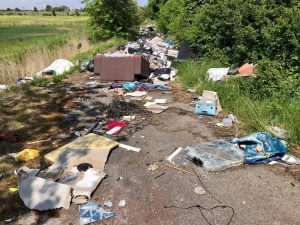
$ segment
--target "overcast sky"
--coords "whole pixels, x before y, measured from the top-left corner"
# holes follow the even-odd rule
[[[12,8],[16,8],[17,7],[23,9],[33,9],[35,6],[41,9],[45,7],[45,5],[49,5],[56,6],[65,5],[71,8],[81,8],[82,6],[81,1],[83,0],[0,0],[0,9]],[[141,5],[146,5],[148,0],[137,0],[140,6]]]

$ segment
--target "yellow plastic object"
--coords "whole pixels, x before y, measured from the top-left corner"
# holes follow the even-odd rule
[[[15,158],[20,161],[27,161],[35,159],[39,157],[40,155],[39,151],[38,150],[30,149],[25,149],[20,152],[18,153],[17,154]]]
[[[9,191],[12,192],[17,192],[19,190],[16,188],[9,188]]]

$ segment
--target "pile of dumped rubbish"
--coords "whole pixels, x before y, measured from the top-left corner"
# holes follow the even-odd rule
[[[31,169],[24,166],[17,171],[18,185],[17,191],[25,206],[31,209],[41,211],[63,208],[68,209],[72,202],[79,205],[80,219],[81,224],[87,224],[116,216],[118,213],[108,209],[113,206],[113,201],[109,199],[101,205],[91,202],[92,195],[106,175],[105,166],[108,156],[112,150],[119,147],[127,151],[140,152],[142,149],[120,143],[131,134],[142,128],[146,120],[154,113],[161,113],[168,108],[166,99],[153,99],[147,95],[150,91],[157,90],[169,91],[173,89],[166,83],[175,79],[177,71],[170,66],[178,54],[178,50],[174,49],[172,41],[165,42],[158,36],[145,39],[158,33],[151,29],[140,30],[142,37],[136,42],[132,42],[116,51],[104,55],[105,59],[98,62],[97,57],[86,65],[95,72],[93,76],[97,76],[97,70],[100,70],[101,83],[92,77],[86,85],[86,91],[93,94],[96,100],[98,90],[102,91],[100,94],[114,100],[105,103],[93,102],[89,105],[88,100],[81,97],[73,99],[79,103],[65,118],[69,121],[80,116],[87,115],[94,119],[88,125],[73,127],[68,138],[71,142],[45,155],[44,160],[46,165],[38,169]],[[52,65],[36,75],[41,76],[48,74],[61,74],[71,69],[74,65],[64,60],[56,60]],[[39,151],[34,149],[25,149],[9,156],[18,161],[28,161],[40,157]],[[121,69],[115,82],[104,83],[105,89],[102,85],[103,74],[102,67],[108,67],[103,70],[107,73],[119,66]],[[19,138],[1,133],[0,141],[19,142]],[[33,76],[20,79],[17,83],[23,83],[34,80]],[[117,199],[120,209],[126,206],[126,199]],[[136,70],[133,77],[127,76],[136,66],[141,68]],[[117,60],[120,64],[108,64],[111,59]],[[72,96],[72,88],[67,88],[66,92]],[[136,60],[131,65],[132,59]],[[100,98],[105,102],[105,97]],[[124,65],[121,60],[126,61]],[[126,74],[126,69],[130,72]]]
[[[71,121],[76,117],[82,116],[82,112],[93,112],[89,116],[94,119],[85,126],[71,128],[69,139],[69,143],[45,155],[44,157],[49,166],[41,169],[32,169],[23,167],[17,171],[18,185],[18,193],[27,208],[42,211],[60,208],[68,209],[72,202],[79,205],[80,221],[82,225],[110,218],[115,216],[119,213],[110,210],[114,203],[109,199],[101,205],[91,201],[93,193],[106,176],[105,165],[111,151],[118,147],[127,151],[140,152],[140,148],[123,144],[122,140],[143,127],[147,118],[151,117],[152,113],[161,113],[169,108],[167,99],[160,98],[155,99],[147,94],[152,91],[159,90],[166,92],[172,90],[168,82],[176,79],[177,70],[172,67],[172,62],[177,58],[179,51],[174,47],[172,40],[165,42],[159,35],[154,28],[148,27],[140,29],[141,38],[136,41],[120,47],[114,52],[109,52],[103,55],[98,55],[86,65],[86,70],[95,72],[86,86],[87,92],[95,94],[95,99],[100,95],[104,102],[106,97],[114,99],[106,104],[93,101],[90,107],[87,99],[80,98],[76,99],[80,103],[66,118]],[[300,164],[300,160],[292,156],[286,154],[287,150],[286,143],[278,138],[262,131],[243,138],[236,138],[230,141],[220,140],[179,148],[167,158],[168,163],[180,165],[185,168],[200,166],[210,171],[218,171],[243,164],[262,164],[280,160],[292,164]],[[193,102],[195,106],[195,114],[211,116],[217,116],[222,110],[219,97],[216,92],[205,90],[202,95]],[[73,65],[66,61],[58,60],[48,68],[39,73],[39,77],[45,74],[60,74],[69,70]],[[20,161],[27,161],[39,157],[39,151],[32,149],[25,149],[20,152],[10,156]],[[228,74],[229,69],[211,69],[209,73],[211,79],[218,80]],[[237,122],[237,118],[231,114],[216,126],[231,127]],[[0,132],[0,141],[18,142],[20,137],[10,136]],[[126,199],[115,199],[120,210],[126,206]],[[239,73],[250,73],[252,66],[239,67]],[[100,75],[101,83],[92,78]],[[73,94],[68,88],[67,93]],[[109,81],[109,83],[102,83],[102,81]],[[27,79],[23,78],[22,82]]]

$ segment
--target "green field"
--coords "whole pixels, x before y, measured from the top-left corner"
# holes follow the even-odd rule
[[[67,17],[65,16],[59,17],[29,16],[0,16],[0,45],[1,51],[0,60],[14,60],[12,59],[22,60],[26,54],[44,48],[54,48],[66,44],[70,38],[76,38],[80,39],[85,33],[85,28],[87,17]]]

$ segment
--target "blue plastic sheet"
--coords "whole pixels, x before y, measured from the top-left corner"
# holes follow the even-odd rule
[[[128,91],[135,91],[137,88],[137,86],[135,82],[128,82],[123,85],[123,89],[124,89]]]
[[[101,205],[98,205],[92,202],[88,202],[88,203],[79,207],[80,217],[80,225],[84,225],[96,222],[116,216],[117,214],[116,212],[112,212],[101,207]]]
[[[247,164],[263,164],[268,163],[272,161],[280,160],[286,153],[287,149],[283,142],[276,138],[277,137],[272,136],[265,132],[261,132],[259,133],[255,133],[245,137],[241,138],[236,138],[232,140],[232,143],[237,144],[240,146],[244,145],[245,157],[244,163]],[[263,151],[258,151],[259,147]]]

